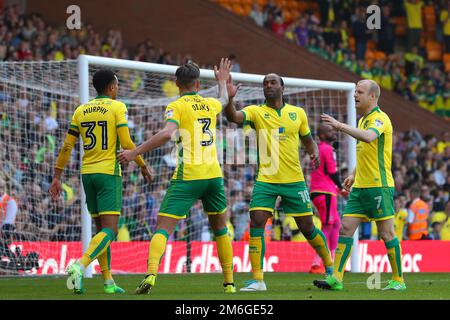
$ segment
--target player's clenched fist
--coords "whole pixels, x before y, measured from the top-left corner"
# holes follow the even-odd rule
[[[343,187],[346,191],[350,192],[350,190],[355,180],[355,179],[353,175],[351,175],[345,179],[343,183]]]

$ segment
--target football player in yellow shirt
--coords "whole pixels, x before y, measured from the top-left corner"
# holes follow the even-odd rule
[[[67,135],[56,162],[54,177],[49,191],[54,201],[58,200],[62,191],[60,177],[70,157],[71,151],[80,135],[83,142],[84,153],[81,167],[82,181],[86,197],[87,207],[96,225],[97,233],[91,241],[87,250],[79,261],[68,266],[67,271],[69,275],[68,284],[72,283],[74,293],[79,294],[84,293],[83,282],[83,271],[93,260],[98,259],[100,267],[104,280],[104,293],[121,293],[125,291],[117,286],[112,278],[110,265],[111,259],[110,244],[116,238],[118,231],[118,221],[122,206],[122,177],[117,155],[120,145],[125,149],[130,149],[136,147],[130,137],[126,115],[127,111],[125,104],[115,100],[118,92],[118,78],[112,71],[104,69],[96,72],[93,77],[93,84],[98,94],[96,98],[78,107],[74,112]],[[151,175],[143,160],[140,156],[136,161],[141,168],[142,173],[147,182],[151,183]]]
[[[320,160],[318,147],[311,135],[306,114],[303,108],[287,104],[283,101],[284,82],[279,75],[271,73],[265,76],[263,80],[263,89],[266,100],[264,104],[248,106],[237,112],[233,103],[233,98],[236,94],[239,86],[234,86],[230,77],[227,87],[230,100],[224,111],[228,120],[237,124],[249,125],[256,130],[258,148],[258,172],[250,205],[250,228],[249,253],[253,276],[240,291],[266,291],[267,287],[264,281],[263,268],[265,249],[264,235],[266,223],[273,214],[277,197],[281,195],[283,210],[287,216],[292,216],[301,232],[321,258],[328,274],[333,272],[333,262],[324,236],[321,230],[315,227],[312,219],[313,213],[308,191],[300,164],[299,152],[300,142],[304,145],[305,149],[310,156],[313,166],[318,167]]]
[[[354,95],[356,110],[360,117],[357,129],[341,122],[326,114],[321,115],[321,120],[332,127],[357,139],[356,152],[356,167],[350,175],[344,182],[344,188],[350,192],[349,198],[343,213],[342,225],[339,234],[338,247],[335,254],[334,273],[326,277],[324,281],[315,280],[314,284],[320,288],[334,290],[342,290],[344,270],[352,249],[354,232],[362,221],[376,221],[379,236],[385,243],[390,264],[392,268],[392,278],[383,290],[406,290],[402,272],[401,253],[401,245],[395,233],[394,226],[394,180],[391,172],[393,128],[391,122],[387,114],[382,111],[378,105],[378,101],[380,94],[380,87],[374,80],[362,80],[357,83]]]
[[[225,293],[236,293],[233,277],[233,252],[230,238],[227,227],[226,202],[222,170],[217,158],[216,143],[216,118],[228,101],[226,82],[230,74],[231,64],[228,59],[222,59],[219,68],[215,67],[215,75],[218,82],[220,99],[202,97],[198,93],[200,86],[200,70],[193,62],[180,66],[176,72],[176,83],[180,91],[180,97],[168,105],[165,112],[166,125],[163,129],[135,149],[122,152],[120,156],[121,162],[125,163],[168,142],[174,134],[178,133],[178,164],[158,213],[156,231],[150,242],[148,264],[148,268],[145,279],[141,282],[136,290],[137,294],[149,293],[155,283],[160,261],[165,251],[167,240],[179,220],[186,217],[190,209],[197,199],[201,199],[216,239],[218,256],[222,267],[224,278],[223,289]]]

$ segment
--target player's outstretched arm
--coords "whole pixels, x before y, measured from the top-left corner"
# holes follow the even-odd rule
[[[128,150],[135,149],[135,145],[132,140],[129,132],[129,128],[127,126],[123,126],[118,128],[117,127],[117,132],[119,139],[121,145],[123,149]],[[145,179],[147,183],[151,184],[152,177],[150,172],[146,165],[144,159],[140,156],[138,156],[134,158],[137,164],[138,164],[141,169],[141,172]]]
[[[75,129],[70,129],[66,137],[62,147],[60,151],[56,162],[54,176],[50,187],[49,192],[53,200],[58,200],[62,191],[62,189],[60,181],[61,175],[66,165],[70,158],[71,152],[77,140],[78,136],[78,131],[74,130]]]
[[[320,164],[320,158],[318,146],[310,134],[306,136],[300,136],[301,141],[307,152],[310,156],[311,162],[312,160],[313,168],[315,169],[319,168]]]
[[[230,76],[231,68],[231,61],[226,58],[222,58],[220,63],[219,68],[216,66],[214,66],[214,71],[215,77],[218,82],[219,92],[219,101],[221,102],[222,106],[226,106],[227,105],[229,100],[228,96],[227,87],[227,82]]]
[[[120,153],[119,159],[121,163],[126,163],[134,160],[138,156],[150,151],[167,143],[171,138],[174,132],[178,129],[178,125],[172,121],[168,121],[163,129],[140,145],[136,148],[131,150],[125,150]]]
[[[377,139],[377,135],[374,131],[370,130],[363,130],[356,128],[344,123],[338,121],[332,117],[326,114],[321,114],[321,121],[331,126],[337,130],[345,133],[351,136],[356,139],[364,142],[369,143],[376,139]]]
[[[240,87],[240,83],[236,86],[234,86],[231,75],[230,75],[227,81],[227,91],[229,100],[228,103],[224,109],[226,117],[228,121],[233,122],[237,124],[242,124],[244,121],[244,113],[241,111],[236,111],[233,100],[238,91]]]

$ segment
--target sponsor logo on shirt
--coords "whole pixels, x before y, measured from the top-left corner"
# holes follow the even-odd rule
[[[166,118],[171,118],[173,115],[174,111],[172,110],[168,110],[166,113]]]
[[[380,120],[378,119],[376,119],[375,122],[375,126],[378,127],[382,127],[384,123]]]

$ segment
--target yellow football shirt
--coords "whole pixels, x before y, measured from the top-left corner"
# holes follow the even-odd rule
[[[217,99],[211,98],[205,98],[195,93],[187,93],[168,105],[165,112],[165,121],[175,122],[178,126],[178,164],[172,178],[178,180],[198,180],[222,177],[222,171],[217,158],[216,143],[216,121],[217,115],[222,111],[222,105]]]
[[[440,14],[440,20],[443,24],[443,32],[445,36],[450,36],[450,19],[448,19],[449,17],[449,11],[447,10],[442,10]]]
[[[299,152],[300,142],[299,135],[306,136],[310,134],[307,117],[305,112],[302,108],[287,104],[284,104],[281,108],[277,110],[265,104],[260,105],[252,105],[245,107],[242,111],[244,114],[244,124],[250,125],[256,132],[256,136],[258,148],[258,170],[257,181],[272,183],[290,183],[304,181],[304,176],[300,165]]]
[[[403,238],[403,231],[406,220],[407,216],[408,218],[408,213],[405,209],[401,209],[395,214],[394,219],[394,225],[395,233],[397,237],[401,242]]]
[[[441,240],[445,240],[449,241],[450,239],[450,218],[447,218],[447,219],[444,223],[442,227],[440,235],[441,235]]]
[[[100,173],[114,175],[121,175],[121,171],[119,163],[117,159],[117,152],[120,148],[120,144],[118,139],[117,128],[128,125],[127,118],[127,109],[124,103],[109,98],[105,96],[100,96],[84,104],[79,106],[75,111],[70,124],[71,129],[77,130],[81,135],[83,143],[84,154],[83,155],[81,173],[86,174]]]
[[[407,21],[408,28],[417,29],[422,29],[423,25],[422,24],[422,12],[423,2],[419,0],[416,4],[410,3],[405,0],[404,2],[406,11]]]
[[[357,141],[356,152],[356,174],[354,187],[359,188],[388,187],[394,187],[394,181],[391,170],[393,129],[391,122],[388,116],[377,106],[366,116],[361,118],[358,123],[358,128],[362,130],[372,130],[377,133],[378,138],[369,143]]]

